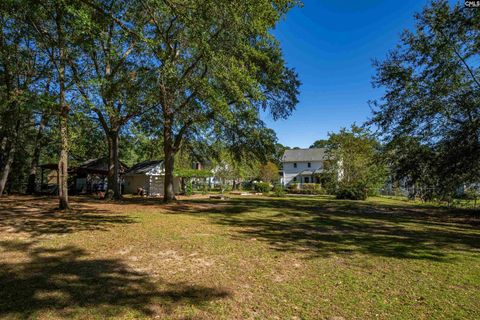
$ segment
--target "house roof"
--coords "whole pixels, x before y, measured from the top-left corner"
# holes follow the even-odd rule
[[[139,163],[138,163],[133,166],[128,170],[124,173],[127,175],[141,174],[146,173],[153,169],[162,163],[163,163],[163,160],[149,160],[151,161],[146,161]]]
[[[326,148],[311,148],[309,149],[293,149],[285,150],[282,160],[284,162],[292,162],[313,161],[320,161],[325,159],[326,155]]]
[[[108,157],[104,157],[102,158],[90,159],[78,165],[77,167],[73,168],[74,170],[78,172],[93,173],[104,174],[108,174]],[[129,168],[125,165],[125,164],[120,161],[120,173],[122,173]]]
[[[58,163],[48,163],[40,165],[39,166],[40,168],[50,170],[58,170]]]
[[[101,174],[106,175],[108,174],[108,157],[90,159],[82,163],[77,166],[72,166],[67,169],[71,173]],[[43,169],[54,170],[58,170],[58,163],[48,163],[44,164],[38,166]],[[129,168],[124,163],[120,161],[120,173],[122,173]]]

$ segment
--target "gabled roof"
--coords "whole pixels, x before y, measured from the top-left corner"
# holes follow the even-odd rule
[[[68,170],[71,173],[99,174],[106,175],[108,174],[108,161],[109,161],[108,157],[99,158],[91,159],[85,161],[77,166],[70,166]],[[43,169],[54,170],[58,170],[58,163],[48,163],[44,164],[38,166]],[[120,174],[123,174],[127,169],[128,171],[128,166],[121,161],[120,162]]]
[[[74,169],[75,171],[80,172],[93,173],[104,174],[108,174],[108,157],[106,157],[102,158],[90,159],[80,164],[76,167]],[[120,161],[120,173],[122,173],[129,168],[125,165],[125,164]]]
[[[139,163],[138,163],[133,166],[128,170],[124,173],[127,175],[130,175],[146,173],[155,168],[159,165],[163,163],[163,160],[149,160],[151,161],[146,161]]]
[[[313,161],[320,161],[325,160],[326,156],[326,148],[311,148],[309,149],[293,149],[285,150],[282,160],[284,162],[292,162]]]

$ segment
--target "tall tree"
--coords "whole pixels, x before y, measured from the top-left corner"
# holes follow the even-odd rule
[[[20,141],[28,131],[33,116],[33,111],[40,103],[34,87],[39,87],[39,81],[43,73],[43,65],[33,40],[20,21],[19,16],[10,2],[0,4],[0,142],[0,196],[2,195],[16,154],[19,150]]]
[[[279,171],[278,167],[275,163],[271,162],[267,162],[267,163],[260,165],[259,172],[259,176],[263,182],[277,182],[279,179]]]
[[[15,11],[19,13],[19,21],[28,26],[28,33],[34,37],[35,41],[35,49],[43,54],[49,62],[48,67],[51,72],[52,83],[51,88],[52,93],[57,97],[57,103],[56,114],[58,118],[58,122],[60,137],[59,150],[58,171],[59,209],[69,209],[68,194],[68,150],[69,146],[68,135],[68,117],[71,107],[67,93],[71,86],[72,80],[71,73],[68,69],[67,63],[73,47],[71,44],[71,36],[76,34],[74,26],[75,26],[74,13],[77,3],[73,1],[65,2],[61,0],[41,1],[42,2],[26,0],[13,2],[13,7]]]
[[[439,154],[432,147],[427,144],[422,144],[417,138],[411,137],[400,137],[386,144],[382,157],[386,160],[391,173],[392,184],[405,185],[410,188],[409,193],[409,197],[413,197],[419,196],[425,200],[431,200],[433,197],[442,193],[440,173],[441,173],[442,161]]]
[[[385,60],[375,62],[377,73],[374,79],[374,86],[383,88],[386,92],[381,99],[372,103],[374,111],[372,122],[380,128],[387,142],[400,141],[408,137],[432,150],[443,163],[442,180],[445,188],[454,189],[460,184],[479,181],[480,177],[480,68],[478,62],[480,58],[480,11],[466,8],[459,3],[452,7],[446,0],[433,1],[433,2],[420,13],[415,16],[416,24],[414,30],[404,32],[397,47],[389,53]],[[408,146],[399,142],[396,148]]]
[[[158,113],[163,131],[163,144],[165,160],[165,187],[164,202],[174,200],[173,181],[174,158],[184,139],[203,131],[225,140],[235,141],[238,145],[252,143],[250,147],[252,151],[262,142],[261,138],[265,137],[264,126],[259,117],[259,109],[269,109],[275,118],[287,117],[296,105],[299,82],[295,73],[285,65],[278,43],[270,33],[275,24],[293,6],[299,3],[295,0],[261,0],[253,2],[237,1],[202,1],[188,0],[183,2],[152,0],[142,0],[143,15],[148,17],[144,34],[156,76],[156,99],[159,103]]]
[[[327,172],[331,177],[330,181],[334,181],[341,187],[349,187],[358,188],[373,194],[384,185],[387,175],[387,168],[380,160],[380,144],[371,133],[368,129],[352,125],[350,131],[344,128],[338,133],[330,133],[327,148],[327,153],[328,161],[326,167]]]
[[[148,94],[148,85],[152,80],[147,78],[148,74],[139,51],[141,39],[140,30],[144,22],[135,20],[136,1],[122,0],[105,0],[103,1],[82,1],[85,5],[78,12],[77,18],[84,21],[81,25],[77,43],[80,51],[76,58],[70,60],[77,89],[87,109],[86,112],[93,112],[104,130],[108,145],[109,155],[108,180],[108,188],[113,191],[113,198],[118,199],[121,195],[119,173],[120,134],[134,117],[139,116],[148,109],[148,103],[145,98]],[[127,28],[122,21],[127,21],[131,27]]]
[[[29,172],[26,191],[29,195],[35,193],[37,188],[37,170],[40,163],[41,154],[46,141],[46,137],[45,133],[48,126],[52,119],[52,103],[54,100],[49,94],[49,79],[47,81],[44,94],[39,94],[37,97],[39,105],[38,112],[39,110],[38,124],[35,125],[36,129],[35,135],[33,141],[33,149],[29,166]]]

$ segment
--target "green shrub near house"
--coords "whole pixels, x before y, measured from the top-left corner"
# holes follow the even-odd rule
[[[349,184],[343,184],[341,183],[336,191],[336,195],[335,193],[337,199],[358,200],[366,200],[368,195],[368,190],[365,184],[358,183],[354,184],[353,183]]]
[[[300,187],[299,183],[291,183],[288,187],[288,188],[291,192],[291,190],[296,190],[300,188]]]
[[[270,192],[272,189],[272,187],[270,183],[264,182],[257,182],[254,187],[256,192],[266,193]]]
[[[273,194],[271,194],[275,197],[284,197],[286,193],[282,185],[278,184],[276,184],[273,188]]]
[[[188,180],[185,185],[185,194],[186,196],[190,196],[193,195],[193,188],[192,181],[190,180]]]
[[[301,188],[304,190],[312,191],[314,192],[318,192],[322,190],[322,188],[320,184],[314,183],[304,183]]]
[[[306,194],[315,195],[326,194],[326,192],[324,188],[322,188],[321,184],[311,183],[300,184],[296,183],[293,183],[289,185],[288,189],[288,193],[295,194]]]

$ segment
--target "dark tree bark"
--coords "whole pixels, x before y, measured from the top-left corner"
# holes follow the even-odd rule
[[[42,117],[35,141],[35,146],[30,167],[30,171],[28,179],[27,194],[31,194],[35,193],[36,189],[37,169],[42,148],[43,144],[42,143],[43,138],[44,130],[49,120],[49,116],[43,113]]]
[[[167,103],[162,105],[164,117],[163,129],[164,137],[164,143],[163,147],[164,151],[164,170],[165,174],[164,185],[164,196],[163,201],[166,203],[176,200],[174,189],[174,159],[176,154],[180,148],[184,134],[191,123],[187,122],[179,131],[176,135],[173,132],[172,125],[174,122],[174,117],[172,112]]]
[[[111,192],[106,192],[109,200],[113,199],[118,200],[121,198],[121,194],[119,177],[120,175],[119,168],[120,164],[119,157],[119,129],[115,129],[109,131],[107,135],[109,149],[108,178],[107,176],[108,184],[108,189],[113,191]]]
[[[58,41],[58,47],[60,56],[59,59],[59,72],[58,70],[59,94],[59,121],[61,141],[58,168],[58,173],[59,205],[59,209],[62,210],[70,209],[68,198],[68,142],[67,121],[69,110],[69,108],[66,103],[65,92],[65,73],[66,57],[63,38],[62,18],[63,20],[62,9],[57,6],[56,18],[56,22]]]
[[[173,173],[174,167],[174,158],[175,154],[174,150],[171,145],[165,143],[164,148],[164,153],[165,157],[164,162],[165,177],[164,184],[164,197],[163,202],[170,202],[176,200],[174,190],[174,177]]]
[[[0,197],[2,196],[5,188],[6,182],[7,182],[11,167],[12,163],[13,163],[14,157],[16,150],[16,146],[17,142],[16,140],[20,126],[20,120],[17,120],[16,126],[10,141],[10,145],[6,159],[0,175]]]

